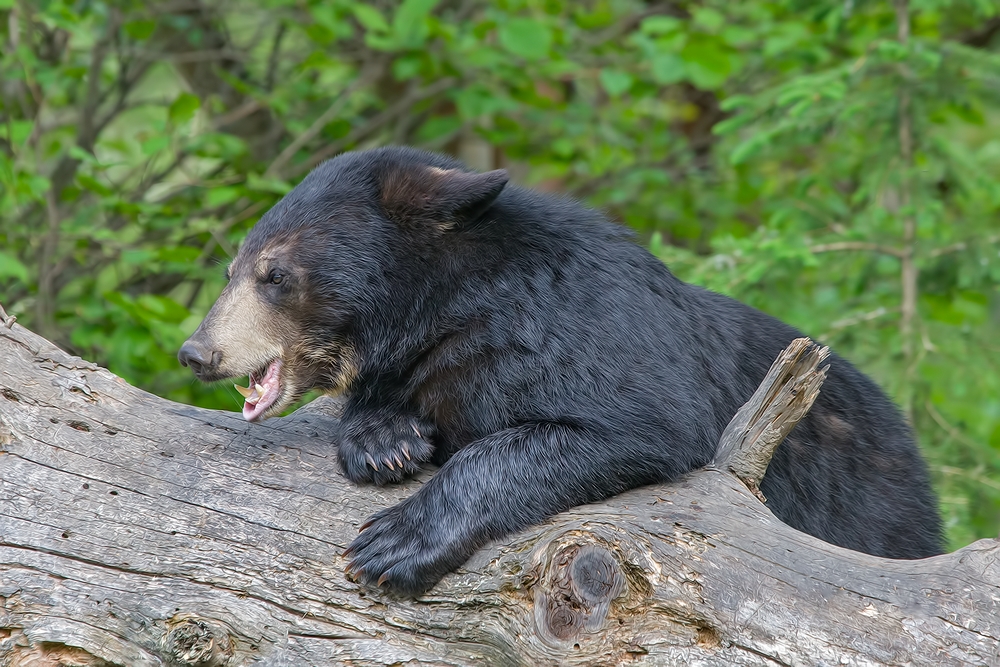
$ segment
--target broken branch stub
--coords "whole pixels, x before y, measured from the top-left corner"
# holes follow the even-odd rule
[[[16,316],[9,316],[5,311],[2,305],[0,305],[0,325],[1,325],[8,329],[12,328],[17,319]]]
[[[775,450],[794,427],[808,412],[819,392],[830,365],[818,367],[829,356],[829,348],[817,345],[806,336],[796,339],[778,356],[753,396],[742,406],[723,432],[712,466],[735,474],[760,498],[759,486]]]

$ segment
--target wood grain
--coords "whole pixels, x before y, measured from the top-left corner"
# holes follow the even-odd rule
[[[107,371],[65,353],[15,323],[0,332],[0,667],[190,666],[451,665],[1000,665],[1000,543],[984,539],[955,553],[919,561],[889,561],[828,545],[781,524],[735,476],[717,468],[696,472],[673,484],[639,489],[599,504],[580,507],[482,551],[420,600],[397,600],[347,581],[341,554],[367,516],[413,492],[421,480],[385,489],[353,486],[340,476],[329,434],[338,404],[325,398],[287,417],[252,426],[236,414],[177,405],[138,390]]]

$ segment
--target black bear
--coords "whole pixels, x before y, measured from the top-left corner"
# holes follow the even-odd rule
[[[229,284],[178,357],[204,381],[249,375],[244,414],[250,422],[272,416],[311,388],[346,394],[347,402],[335,440],[342,469],[352,481],[382,484],[399,480],[429,461],[441,469],[406,501],[374,515],[347,551],[353,576],[409,595],[425,591],[484,544],[576,505],[602,499],[638,486],[670,480],[710,462],[723,428],[760,383],[775,357],[800,332],[737,301],[682,282],[617,224],[574,201],[510,185],[505,171],[475,173],[451,158],[407,148],[383,148],[343,154],[319,166],[256,223],[227,272]],[[772,512],[792,526],[837,545],[885,557],[919,559],[942,551],[941,524],[926,470],[909,429],[892,403],[874,383],[844,360],[831,354],[829,375],[811,412],[778,449],[761,486]]]

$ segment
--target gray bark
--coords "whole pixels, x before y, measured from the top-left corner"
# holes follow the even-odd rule
[[[0,328],[0,666],[184,666],[455,665],[1000,665],[1000,543],[985,539],[954,553],[919,561],[889,561],[828,545],[781,524],[725,465],[696,472],[670,485],[642,488],[601,503],[575,509],[483,550],[419,600],[399,600],[345,579],[341,554],[368,515],[412,493],[422,480],[391,488],[356,488],[341,477],[327,434],[335,420],[336,403],[324,398],[286,418],[251,426],[238,415],[174,404],[138,390],[109,372],[65,353],[18,325]]]

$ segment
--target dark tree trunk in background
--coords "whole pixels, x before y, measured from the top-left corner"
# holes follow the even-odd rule
[[[779,384],[762,388],[730,428],[715,466],[668,485],[645,488],[567,512],[481,552],[418,601],[393,599],[345,580],[341,554],[368,515],[412,493],[422,480],[386,489],[352,486],[340,475],[329,439],[337,404],[322,399],[288,417],[250,426],[239,415],[192,408],[159,399],[15,326],[0,328],[0,661],[3,667],[200,665],[615,665],[1000,665],[1000,543],[985,539],[952,554],[919,561],[890,561],[830,546],[779,523],[731,469],[752,486],[764,469],[748,463],[780,442],[781,420],[787,429],[806,409],[822,378],[817,352],[791,352],[772,374]]]

